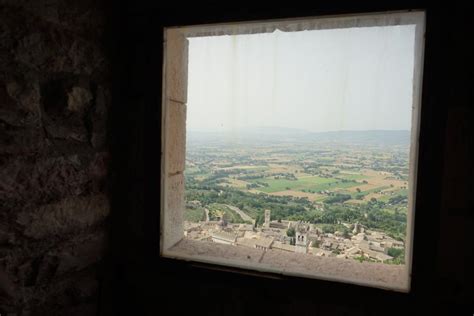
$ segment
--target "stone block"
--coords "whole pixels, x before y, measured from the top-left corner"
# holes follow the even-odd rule
[[[13,81],[7,82],[0,82],[0,153],[13,154],[19,154],[39,151],[44,146],[41,116],[39,86],[36,82],[28,83]]]
[[[170,29],[166,31],[166,64],[165,68],[166,74],[166,98],[185,104],[187,100],[188,50],[188,41],[180,31],[176,29]]]
[[[82,112],[85,110],[89,103],[93,98],[92,94],[89,89],[77,86],[75,86],[69,91],[68,96],[67,105],[67,109],[72,112]]]
[[[184,237],[184,229],[183,227],[185,203],[184,198],[184,174],[178,174],[171,176],[167,176],[165,182],[165,196],[164,211],[162,215],[162,243],[163,241],[162,249],[168,249],[179,241]]]
[[[106,167],[101,167],[101,159],[95,159],[92,161],[77,162],[76,155],[71,156],[49,157],[35,161],[22,157],[14,157],[0,169],[0,198],[3,202],[3,206],[7,209],[11,207],[16,207],[22,203],[46,203],[52,200],[57,200],[65,196],[76,196],[90,190],[97,176],[101,176],[104,172]],[[82,155],[87,159],[91,159],[90,155]]]
[[[105,245],[105,233],[97,233],[79,241],[80,243],[75,242],[75,240],[72,241],[73,245],[62,250],[56,254],[58,264],[56,273],[58,276],[67,273],[74,271],[80,271],[100,261],[102,258]]]
[[[165,167],[167,175],[179,173],[183,172],[185,168],[185,159],[186,151],[185,153],[186,139],[186,105],[170,101],[167,102],[165,131],[164,131],[166,139],[165,158]]]
[[[18,215],[17,222],[24,227],[23,234],[29,237],[36,239],[47,238],[54,235],[59,236],[66,233],[70,233],[99,223],[105,219],[109,213],[109,206],[108,199],[103,195],[97,195],[86,197],[74,197],[66,198],[57,203],[43,205],[33,212],[23,212]]]

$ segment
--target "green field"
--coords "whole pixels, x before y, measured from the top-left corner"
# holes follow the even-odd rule
[[[346,179],[347,180],[358,180],[369,179],[370,177],[365,175],[357,174],[350,174],[340,173],[342,174],[338,174],[337,177]]]
[[[316,176],[310,176],[306,177],[302,177],[295,180],[280,179],[268,178],[257,180],[260,182],[268,183],[269,187],[264,187],[258,188],[258,190],[266,193],[270,193],[284,191],[288,188],[291,190],[301,191],[302,190],[309,190],[316,191],[340,189],[347,188],[355,186],[360,185],[360,183],[350,182],[343,182],[339,180],[332,178],[324,178]]]
[[[389,186],[379,186],[381,187],[377,187],[369,190],[361,191],[359,194],[367,195],[374,192],[379,191],[380,191],[390,188]]]
[[[237,166],[228,167],[218,168],[215,170],[236,170],[234,169],[243,170],[251,170],[256,172],[261,171],[265,171],[269,169],[269,167],[268,166],[252,165],[235,165]]]

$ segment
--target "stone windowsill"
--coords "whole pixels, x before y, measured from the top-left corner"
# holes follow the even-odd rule
[[[320,257],[315,255],[292,253],[271,249],[267,251],[239,246],[234,246],[204,241],[198,241],[184,238],[174,246],[163,252],[163,256],[190,261],[201,262],[274,273],[285,275],[319,279],[356,284],[403,292],[409,292],[409,281],[406,265],[392,265],[380,263],[360,262],[355,260],[330,257]]]

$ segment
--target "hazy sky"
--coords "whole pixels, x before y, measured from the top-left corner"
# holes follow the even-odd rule
[[[410,130],[411,120],[415,25],[355,28],[294,32],[282,32],[248,35],[189,38],[188,99],[187,125],[189,130],[210,130],[215,131],[254,127],[281,127],[305,129],[309,131],[368,130],[380,129],[389,130]]]

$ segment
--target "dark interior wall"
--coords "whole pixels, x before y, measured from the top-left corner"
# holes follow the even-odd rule
[[[112,147],[112,169],[123,169],[113,180],[111,242],[107,273],[101,297],[101,312],[106,315],[127,314],[155,315],[161,312],[194,313],[198,312],[210,315],[239,315],[257,312],[268,314],[353,315],[400,315],[421,307],[426,313],[472,314],[473,290],[473,248],[468,234],[473,225],[472,208],[473,187],[469,179],[473,176],[472,162],[472,99],[473,52],[467,42],[473,28],[465,7],[452,4],[448,8],[419,2],[388,1],[381,3],[370,2],[346,4],[339,2],[313,3],[312,7],[244,6],[225,8],[221,5],[179,8],[160,7],[152,3],[140,2],[118,11],[113,25],[120,25],[120,37],[114,60],[114,96],[120,95],[118,103],[114,102],[113,119],[114,132],[127,122],[128,130],[122,130]],[[416,212],[413,279],[413,291],[409,294],[400,294],[367,288],[321,281],[294,279],[278,280],[209,269],[200,265],[163,259],[158,256],[160,141],[162,35],[163,27],[179,25],[355,12],[395,10],[409,8],[427,8],[427,25],[419,174]]]
[[[106,147],[106,115],[111,102],[110,65],[105,53],[103,36],[105,24],[104,12],[96,1],[62,1],[58,0],[30,1],[0,1],[0,315],[94,315],[97,309],[99,286],[98,270],[106,238],[105,220],[110,210],[105,185],[108,155]]]
[[[470,233],[473,226],[473,178],[472,108],[473,50],[468,44],[473,30],[468,8],[460,6],[438,7],[418,2],[370,2],[346,4],[332,1],[313,3],[311,7],[242,7],[224,8],[221,2],[187,9],[163,7],[154,2],[134,1],[128,6],[116,4],[104,5],[96,1],[24,0],[0,1],[0,312],[21,315],[154,315],[167,312],[239,315],[260,312],[265,314],[340,315],[400,315],[418,306],[427,312],[442,311],[446,314],[473,314],[473,250]],[[428,7],[419,174],[416,219],[413,291],[409,295],[322,281],[293,279],[281,280],[215,270],[196,265],[159,258],[160,161],[162,32],[164,26],[216,22]]]

